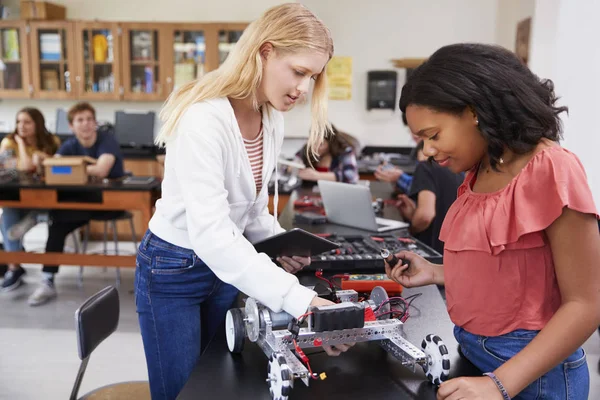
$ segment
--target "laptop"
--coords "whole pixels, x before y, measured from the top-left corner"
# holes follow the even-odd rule
[[[375,232],[383,232],[406,228],[410,225],[406,222],[376,217],[372,204],[372,194],[367,186],[320,180],[319,179],[318,184],[328,221],[335,224],[343,225],[362,229]]]

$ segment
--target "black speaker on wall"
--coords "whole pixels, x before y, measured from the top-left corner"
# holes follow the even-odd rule
[[[387,70],[385,71],[368,71],[368,78],[367,105],[367,110],[376,109],[387,109],[396,110],[397,78],[397,72],[392,70]]]

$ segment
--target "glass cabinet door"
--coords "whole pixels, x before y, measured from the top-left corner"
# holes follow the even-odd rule
[[[78,90],[80,98],[97,99],[118,99],[120,95],[119,52],[119,31],[116,24],[106,23],[79,23],[77,31],[77,57],[80,57],[79,64],[79,73],[77,77]]]
[[[194,30],[182,29],[173,31],[173,76],[166,79],[169,86],[168,90],[171,91],[180,87],[186,83],[202,77],[206,71],[206,39],[204,30],[199,28]]]
[[[41,22],[32,24],[33,41],[32,46],[32,55],[34,62],[33,77],[35,97],[46,98],[70,98],[76,96],[74,85],[75,75],[73,59],[72,24],[67,22]]]
[[[134,24],[127,24],[128,28],[124,28],[124,55],[125,59],[123,64],[124,72],[124,91],[126,99],[143,100],[159,100],[165,97],[165,91],[162,85],[161,57],[165,57],[162,50],[161,41],[161,33],[160,29],[151,28],[150,25]]]
[[[221,65],[226,59],[230,52],[233,48],[239,39],[243,32],[243,29],[220,29],[218,35],[219,41],[218,45],[219,55],[219,65]]]
[[[29,77],[29,66],[27,54],[26,31],[26,26],[24,22],[6,21],[0,21],[0,96],[3,98],[18,98],[30,96]]]

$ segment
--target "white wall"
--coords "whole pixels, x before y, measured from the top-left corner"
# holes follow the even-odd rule
[[[533,17],[535,5],[535,0],[498,0],[497,5],[496,43],[510,50],[515,51],[515,45],[517,24],[521,21],[529,17]]]
[[[598,75],[600,68],[600,49],[597,44],[597,40],[600,36],[600,26],[596,20],[600,12],[600,3],[583,0],[537,0],[532,41],[536,51],[532,53],[531,66],[534,72],[543,77],[550,78],[554,81],[556,93],[561,97],[560,103],[569,107],[569,115],[563,117],[564,125],[564,146],[578,155],[584,165],[597,207],[600,207],[600,160],[597,154],[600,147],[600,135],[598,127],[597,116],[600,109],[600,79]]]
[[[358,137],[364,144],[391,145],[413,145],[407,130],[402,124],[400,112],[378,110],[366,111],[366,84],[367,70],[394,69],[390,61],[395,58],[426,57],[443,45],[462,41],[495,42],[495,34],[497,3],[491,0],[445,0],[431,1],[397,0],[345,0],[341,2],[330,0],[300,0],[326,22],[332,32],[336,55],[353,57],[353,101],[330,101],[330,119],[338,128]],[[404,83],[405,70],[399,69],[398,93]],[[294,128],[300,128],[299,121],[294,121]],[[300,132],[308,130],[305,126]]]
[[[394,68],[389,60],[396,58],[413,57],[426,57],[442,45],[464,41],[494,43],[496,39],[496,28],[497,0],[440,0],[436,1],[392,0],[346,0],[342,2],[331,0],[302,0],[306,5],[325,21],[331,30],[334,38],[336,55],[353,57],[353,101],[330,101],[330,118],[333,123],[359,138],[363,144],[396,145],[412,145],[407,129],[401,123],[399,111],[366,111],[366,75],[368,70]],[[68,19],[83,19],[165,21],[249,21],[257,17],[267,8],[284,1],[270,0],[224,0],[218,1],[164,0],[53,0],[68,7]],[[25,104],[40,108],[47,117],[49,128],[53,129],[56,107],[70,107],[73,102],[5,100],[0,105],[0,131],[10,130],[14,125],[15,112]],[[115,109],[160,110],[161,103],[96,102],[99,120],[113,121]],[[290,136],[304,136],[308,133],[309,119],[309,106],[300,106],[286,115],[286,134]],[[399,75],[398,90],[404,84],[405,70],[398,70]]]

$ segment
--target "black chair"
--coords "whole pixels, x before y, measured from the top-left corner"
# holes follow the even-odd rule
[[[117,329],[120,311],[119,297],[117,289],[113,286],[109,286],[92,296],[83,303],[75,313],[76,331],[79,357],[82,361],[69,400],[76,400],[89,359],[92,353],[97,347],[101,343]],[[150,399],[150,394],[148,382],[142,381],[132,381],[113,384],[99,388],[79,398],[79,400],[89,399],[100,400],[104,399],[121,400],[126,400]]]
[[[117,226],[117,221],[122,220],[127,220],[129,221],[133,244],[135,249],[137,249],[137,244],[136,233],[133,218],[133,214],[127,211],[122,211],[115,215],[107,216],[106,218],[98,217],[93,218],[92,221],[100,221],[104,222],[103,239],[103,254],[108,255],[108,223],[110,222],[112,228],[115,251],[115,255],[119,255],[119,244]],[[86,254],[89,242],[90,228],[89,223],[85,226],[82,253]],[[116,284],[119,288],[121,280],[120,268],[116,266]],[[78,281],[80,288],[83,284],[83,265],[80,268]]]
[[[122,211],[115,215],[102,217],[95,217],[89,222],[93,221],[104,222],[103,237],[103,254],[108,255],[108,224],[110,221],[112,229],[115,251],[115,255],[119,255],[117,225],[117,221],[124,220],[128,220],[129,222],[134,247],[137,253],[137,244],[135,228],[133,218],[133,214],[127,211]],[[88,223],[85,227],[82,253],[86,254],[89,241],[90,229],[90,224]],[[84,267],[80,266],[78,284],[81,288],[83,285],[83,273]],[[116,266],[116,286],[119,287],[121,280],[120,268]],[[129,177],[133,176],[132,172],[126,171],[124,176]]]

